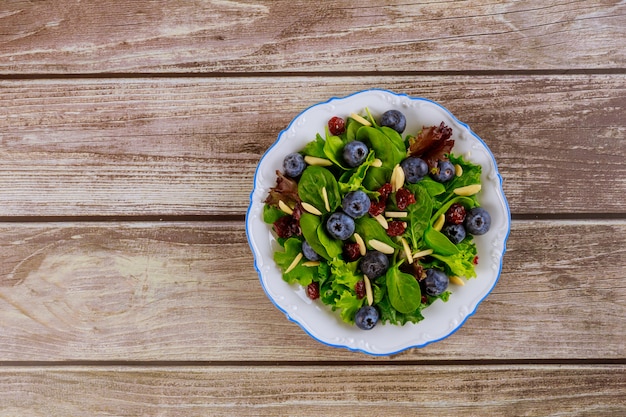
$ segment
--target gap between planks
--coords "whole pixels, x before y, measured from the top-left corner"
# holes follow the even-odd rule
[[[526,70],[522,69],[510,70],[460,70],[438,71],[284,71],[234,72],[171,72],[167,73],[149,72],[134,73],[130,72],[78,73],[44,73],[0,74],[0,80],[35,80],[58,79],[135,79],[148,78],[152,79],[167,78],[246,78],[269,77],[310,77],[314,78],[335,77],[392,76],[390,77],[409,76],[419,77],[424,76],[440,77],[463,76],[535,76],[568,75],[626,75],[626,68],[571,69],[567,68],[559,69],[548,69]]]
[[[532,367],[561,366],[626,366],[626,358],[561,358],[539,359],[498,359],[458,360],[446,359],[406,360],[383,360],[365,357],[361,360],[323,360],[319,361],[295,360],[278,361],[268,360],[246,360],[230,361],[226,360],[204,361],[173,360],[168,361],[114,360],[105,361],[91,360],[49,361],[0,361],[0,369],[9,367],[20,368],[35,368],[39,367],[52,368],[67,368],[96,367],[109,368],[113,367],[136,368],[180,368],[191,367],[195,368],[224,367],[292,367],[296,366],[317,367],[340,366],[362,366],[366,364],[373,367],[391,366],[436,367],[452,366],[457,367],[500,367],[515,366]]]

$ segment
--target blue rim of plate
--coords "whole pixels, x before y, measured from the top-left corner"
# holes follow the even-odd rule
[[[405,93],[396,93],[389,90],[378,88],[371,88],[357,91],[348,95],[340,97],[334,96],[325,101],[317,103],[306,108],[293,118],[286,128],[280,131],[277,138],[265,152],[258,162],[253,179],[253,187],[249,197],[250,203],[246,215],[246,236],[254,258],[254,266],[257,272],[261,286],[267,296],[278,310],[285,314],[288,320],[297,324],[305,333],[318,342],[329,347],[346,349],[350,351],[362,353],[373,356],[391,356],[415,348],[421,348],[449,337],[461,328],[469,318],[475,314],[480,304],[487,298],[498,283],[502,270],[504,255],[506,251],[506,244],[511,231],[511,219],[510,208],[503,190],[503,179],[498,169],[495,157],[485,142],[465,123],[456,118],[447,108],[432,100],[419,97],[412,97]],[[301,115],[313,108],[327,104],[337,100],[341,100],[367,92],[383,92],[399,97],[407,98],[412,101],[421,101],[433,104],[445,111],[453,120],[463,126],[476,139],[484,146],[492,160],[496,175],[499,181],[502,201],[506,209],[508,220],[508,229],[504,237],[502,252],[496,278],[493,284],[482,298],[478,301],[476,305],[454,329],[441,338],[430,340],[425,343],[407,346],[391,352],[375,353],[341,344],[335,344],[322,340],[314,335],[301,323],[292,317],[285,309],[278,305],[269,293],[262,280],[262,274],[258,266],[249,230],[248,220],[253,203],[253,197],[256,187],[257,176],[262,162],[272,148],[280,142],[281,138]]]

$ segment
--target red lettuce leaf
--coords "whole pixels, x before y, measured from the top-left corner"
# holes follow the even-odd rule
[[[430,168],[436,168],[439,160],[446,160],[454,145],[454,140],[450,138],[453,130],[442,122],[439,126],[434,126],[426,127],[425,125],[415,138],[411,138],[409,142],[409,152],[410,156],[420,157],[428,164]]]
[[[272,206],[278,206],[278,202],[281,200],[289,206],[293,207],[301,201],[298,195],[298,185],[296,181],[283,175],[280,171],[276,170],[277,178],[276,187],[270,188],[268,196],[264,202]]]

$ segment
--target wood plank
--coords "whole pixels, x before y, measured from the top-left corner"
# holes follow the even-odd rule
[[[612,0],[576,1],[487,1],[459,2],[451,0],[422,2],[388,1],[366,6],[347,0],[313,3],[305,0],[240,2],[199,2],[187,0],[154,6],[149,0],[141,0],[121,4],[115,0],[58,1],[53,4],[15,0],[2,2],[0,9],[0,74],[181,72],[337,71],[424,71],[624,68],[626,61],[625,41],[626,7],[623,2]]]
[[[0,369],[0,412],[5,415],[36,416],[63,415],[105,415],[128,416],[146,415],[177,416],[287,415],[292,416],[352,416],[367,415],[404,416],[408,415],[439,416],[444,409],[446,415],[480,416],[543,415],[614,416],[626,414],[626,366],[373,366],[364,364],[357,366],[312,366],[172,367],[54,367],[44,368],[4,367]]]
[[[379,87],[438,100],[481,136],[493,150],[505,181],[505,192],[514,213],[625,213],[626,146],[626,75],[565,75],[559,76],[409,77],[293,77],[55,80],[0,81],[0,216],[242,215],[247,208],[255,165],[280,132],[301,110],[328,97],[345,95],[368,87]]]
[[[0,357],[4,361],[128,360],[243,361],[269,360],[302,361],[370,359],[365,355],[327,347],[308,337],[297,325],[287,320],[264,295],[254,268],[241,222],[189,223],[181,222],[133,223],[32,223],[0,224],[0,320],[2,327]],[[598,358],[618,359],[626,357],[626,288],[623,283],[626,266],[626,222],[591,221],[565,222],[515,221],[513,226],[501,278],[494,290],[461,329],[444,341],[396,355],[393,359],[418,360],[450,359],[454,360]]]

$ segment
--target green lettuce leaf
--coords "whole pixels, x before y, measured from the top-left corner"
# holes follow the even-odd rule
[[[318,133],[315,139],[307,144],[303,149],[301,153],[306,156],[310,156],[327,159],[326,155],[324,152],[324,146],[325,142],[321,135]]]

